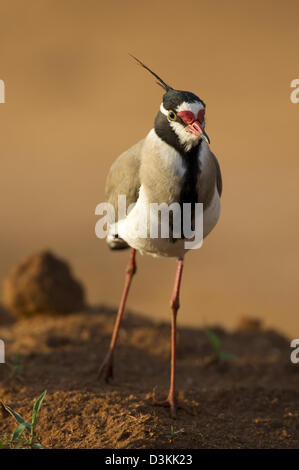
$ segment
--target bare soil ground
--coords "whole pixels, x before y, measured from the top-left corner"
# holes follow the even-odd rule
[[[0,399],[26,418],[30,419],[33,402],[44,389],[48,391],[40,412],[37,429],[38,440],[47,448],[299,448],[299,366],[291,363],[289,341],[274,331],[249,331],[239,330],[229,333],[217,327],[211,328],[221,342],[221,349],[234,355],[234,360],[219,360],[204,329],[179,328],[177,379],[180,398],[189,410],[179,410],[177,420],[171,419],[167,410],[153,405],[153,397],[164,398],[167,392],[169,376],[169,340],[170,328],[168,324],[154,323],[138,315],[128,314],[124,321],[117,350],[115,377],[114,382],[108,385],[97,380],[97,369],[107,349],[115,315],[115,311],[104,306],[86,312],[62,317],[39,316],[30,320],[13,321],[2,313],[1,318],[0,337],[5,339],[7,362],[12,363],[17,352],[23,373],[11,376],[11,367],[0,363]],[[0,412],[0,438],[6,432],[10,433],[16,426],[13,418],[2,408]],[[171,425],[179,433],[170,439]]]

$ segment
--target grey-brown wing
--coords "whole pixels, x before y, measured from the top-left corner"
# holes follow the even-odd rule
[[[216,178],[217,188],[219,196],[223,195],[222,194],[223,185],[222,181],[222,177],[219,163],[215,155],[211,152],[216,168]]]
[[[139,168],[140,168],[141,152],[144,141],[144,139],[120,155],[112,165],[107,177],[105,191],[106,201],[110,203],[114,206],[116,218],[118,213],[118,195],[126,195],[126,207],[137,201],[140,187]]]
[[[216,185],[219,196],[221,195],[222,189],[222,182],[220,168],[219,164],[214,154],[210,150],[207,156],[201,161],[198,175],[197,184],[197,190],[198,202],[203,203],[204,205],[204,210],[207,208],[213,199]]]

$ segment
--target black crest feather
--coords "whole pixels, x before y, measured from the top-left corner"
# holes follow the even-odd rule
[[[160,77],[147,66],[137,58],[131,54],[129,54],[138,64],[148,71],[158,80],[156,83],[163,88],[166,92],[170,90],[173,90],[173,88],[165,83],[163,79]]]

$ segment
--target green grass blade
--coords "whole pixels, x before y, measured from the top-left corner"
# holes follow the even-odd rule
[[[223,351],[219,351],[221,352],[219,354],[221,359],[229,361],[234,361],[236,359],[235,355],[234,355],[231,353]]]
[[[36,423],[39,411],[42,403],[46,395],[47,391],[46,389],[35,402],[33,407],[32,420],[32,426],[34,427]]]
[[[24,424],[19,424],[19,425],[15,430],[12,435],[12,437],[11,439],[13,443],[15,443],[19,442],[21,436],[26,427],[25,426]]]
[[[21,415],[20,415],[16,412],[12,410],[9,406],[5,405],[2,401],[2,404],[7,412],[11,414],[16,420],[19,424],[23,424],[28,431],[30,432],[31,428],[31,424],[30,424],[23,419]]]
[[[37,443],[33,443],[32,446],[32,448],[37,449],[44,449],[44,448],[41,444]]]
[[[210,330],[206,330],[206,334],[208,337],[213,347],[217,350],[219,350],[220,346],[220,341],[216,334],[212,331]]]

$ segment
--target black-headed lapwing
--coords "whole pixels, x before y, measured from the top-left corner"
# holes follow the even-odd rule
[[[222,182],[220,168],[216,158],[209,148],[209,139],[205,131],[205,103],[197,96],[190,92],[177,90],[168,85],[156,74],[140,61],[135,58],[139,64],[155,76],[157,82],[165,91],[160,107],[155,119],[154,126],[145,138],[119,156],[110,169],[106,185],[106,199],[117,212],[120,195],[126,197],[126,208],[132,205],[130,211],[109,228],[107,241],[111,249],[131,248],[130,260],[126,270],[126,280],[108,352],[100,368],[99,374],[104,374],[107,382],[113,375],[113,357],[121,320],[132,279],[136,271],[135,255],[137,251],[158,256],[176,257],[178,261],[174,287],[170,302],[172,314],[171,359],[170,387],[168,397],[162,404],[170,407],[171,415],[176,416],[177,401],[175,387],[176,341],[176,319],[179,306],[179,294],[182,275],[184,255],[187,251],[183,232],[180,237],[174,238],[171,228],[167,238],[160,236],[152,238],[146,230],[146,235],[136,237],[136,229],[145,222],[144,215],[150,213],[150,203],[171,205],[175,203],[181,207],[188,202],[192,210],[193,228],[195,203],[202,203],[203,211],[203,223],[201,227],[203,238],[216,226],[220,211],[220,198],[222,190]]]

